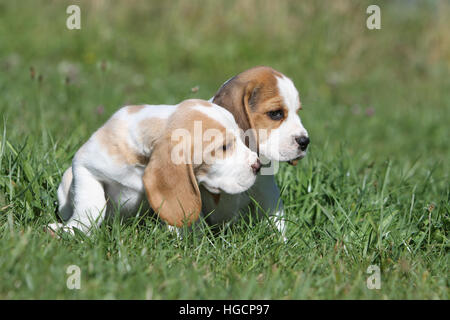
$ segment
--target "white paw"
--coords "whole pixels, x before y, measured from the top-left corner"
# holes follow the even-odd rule
[[[48,224],[45,228],[44,226],[44,231],[49,233],[52,237],[59,238],[58,232],[60,231],[67,232],[71,234],[74,234],[73,229],[64,225],[65,224],[59,223],[51,223],[53,224]]]

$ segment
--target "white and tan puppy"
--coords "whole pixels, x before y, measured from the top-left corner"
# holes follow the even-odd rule
[[[269,67],[262,66],[249,69],[226,81],[210,101],[214,102],[230,111],[234,116],[240,128],[246,132],[245,136],[249,139],[248,143],[258,150],[262,162],[285,161],[295,165],[297,161],[305,156],[309,141],[309,136],[300,119],[298,112],[301,108],[299,94],[292,81],[288,77]],[[262,168],[255,184],[245,193],[231,195],[223,193],[219,196],[210,193],[206,190],[201,190],[202,200],[202,211],[209,223],[214,225],[235,221],[239,216],[250,214],[258,216],[266,215],[273,216],[277,227],[284,237],[285,231],[285,214],[280,196],[280,192],[273,175],[278,167]]]
[[[185,223],[189,225],[197,220],[202,206],[199,185],[211,194],[233,194],[245,192],[254,183],[261,164],[256,153],[251,151],[240,139],[238,127],[231,113],[220,106],[203,100],[187,100],[177,105],[153,105],[129,106],[121,108],[99,129],[90,138],[76,153],[71,166],[64,174],[58,190],[59,214],[65,224],[53,224],[49,226],[53,231],[60,228],[71,232],[76,228],[88,233],[92,226],[98,226],[104,219],[117,213],[124,217],[135,215],[143,203],[144,210],[150,206],[162,220],[173,226],[180,227]]]

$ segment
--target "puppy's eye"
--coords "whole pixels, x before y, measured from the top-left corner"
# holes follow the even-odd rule
[[[228,142],[230,143],[225,144],[222,146],[222,150],[225,151],[229,150],[232,146],[232,142]]]
[[[284,115],[284,114],[283,110],[279,109],[280,110],[271,111],[267,112],[267,115],[273,120],[279,120],[283,119]]]

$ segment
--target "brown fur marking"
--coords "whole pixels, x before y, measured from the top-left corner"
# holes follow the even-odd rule
[[[127,110],[128,114],[133,114],[139,112],[144,108],[145,108],[145,105],[130,105],[132,106],[127,106]]]
[[[154,143],[159,137],[163,133],[165,125],[167,120],[160,118],[153,117],[142,120],[138,123],[138,128],[139,136],[142,140],[141,139],[142,144],[150,148],[152,147]]]
[[[131,148],[126,140],[128,136],[128,126],[126,121],[117,119],[110,119],[105,125],[98,130],[95,134],[100,144],[105,147],[109,155],[110,155],[119,163],[124,163],[132,165],[139,164],[145,165],[149,159],[139,154]]]
[[[199,99],[189,99],[182,102],[179,107],[183,108],[197,106],[199,105],[207,107],[211,107],[212,105],[211,103],[205,100]]]

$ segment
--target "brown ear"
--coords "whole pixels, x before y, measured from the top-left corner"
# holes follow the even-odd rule
[[[250,91],[249,83],[241,81],[238,77],[233,77],[224,84],[222,86],[215,95],[212,102],[223,107],[232,113],[240,128],[245,131],[251,128],[253,128],[250,115],[249,103],[253,89]]]
[[[238,125],[244,132],[250,129],[256,129],[250,115],[253,107],[255,107],[257,101],[259,88],[257,86],[255,82],[251,81],[243,82],[237,77],[233,77],[220,88],[213,99],[213,103],[223,107],[232,113]],[[254,141],[249,144],[256,147],[257,146]],[[247,146],[249,145],[247,141]]]
[[[147,198],[153,210],[158,214],[161,219],[174,226],[181,227],[185,222],[189,225],[193,222],[197,220],[201,210],[201,201],[200,192],[193,171],[192,165],[188,163],[176,164],[171,160],[171,145],[169,139],[160,139],[156,144],[144,173],[143,180],[146,192]]]
[[[258,94],[260,90],[260,89],[257,84],[253,81],[251,81],[246,84],[243,95],[243,103],[245,112],[249,120],[248,120],[250,124],[250,128],[254,129],[255,127],[251,117],[250,116],[250,112],[255,108],[258,101]]]

